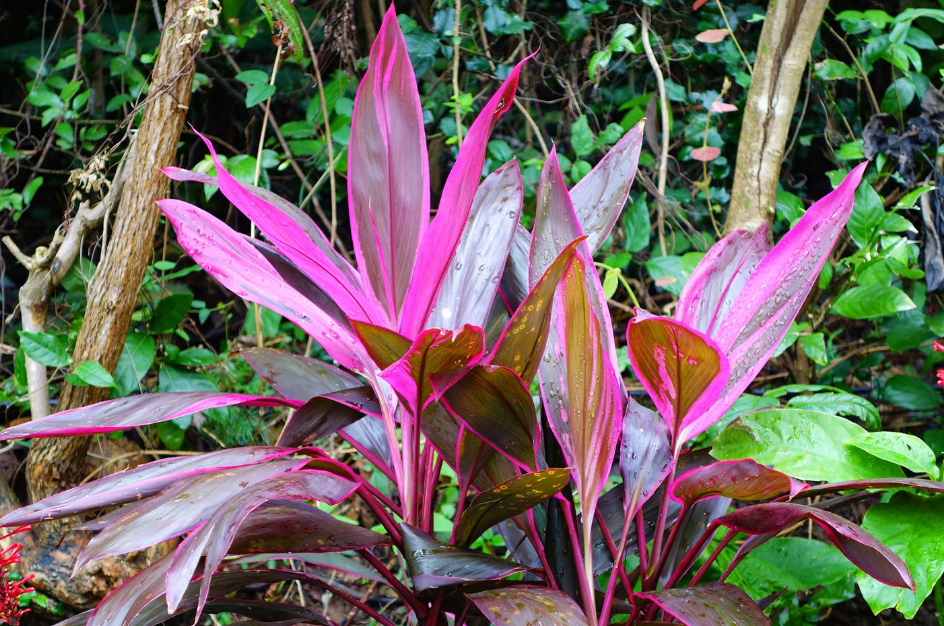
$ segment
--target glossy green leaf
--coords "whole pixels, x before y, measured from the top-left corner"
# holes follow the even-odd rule
[[[877,503],[868,511],[861,526],[894,551],[907,565],[915,581],[916,592],[885,585],[864,574],[859,573],[858,580],[860,590],[874,612],[893,607],[897,608],[907,619],[912,619],[944,572],[944,496],[925,498],[902,492],[897,494],[888,503]]]
[[[502,521],[523,513],[558,493],[570,481],[570,469],[552,469],[518,476],[478,495],[464,512],[457,526],[455,535],[456,543],[461,546],[468,546],[489,528]]]
[[[186,293],[180,293],[176,294],[172,294],[160,300],[155,307],[152,317],[149,324],[150,330],[154,333],[160,333],[169,332],[175,329],[185,317],[190,308],[193,298],[192,294]]]
[[[712,457],[725,460],[749,458],[801,480],[846,481],[874,478],[900,477],[904,474],[897,466],[874,457],[857,448],[845,445],[850,440],[866,432],[863,428],[844,418],[815,411],[791,409],[770,409],[742,416],[738,422],[728,427],[713,444]]]
[[[523,585],[468,594],[468,596],[491,622],[497,626],[588,626],[586,618],[577,604],[568,596],[560,591],[529,585]]]
[[[125,344],[115,369],[114,377],[119,389],[119,394],[123,396],[129,395],[134,391],[138,390],[138,384],[145,376],[152,366],[156,352],[154,340],[149,334],[131,331],[126,338]]]
[[[906,433],[894,432],[876,432],[862,434],[850,440],[847,444],[863,450],[877,457],[904,467],[916,473],[927,473],[934,477],[937,473],[934,453],[928,445],[918,437]]]
[[[887,380],[882,391],[882,397],[888,402],[909,410],[927,410],[939,407],[942,402],[940,392],[930,385],[915,377],[906,375],[895,375]]]
[[[916,305],[904,292],[897,288],[878,284],[869,284],[855,287],[841,294],[833,304],[832,313],[852,319],[865,319],[890,315],[899,312],[914,309]]]
[[[73,372],[67,376],[67,381],[74,385],[107,388],[115,387],[116,385],[114,378],[101,364],[95,361],[84,361],[76,366]]]
[[[865,181],[856,189],[853,210],[847,223],[847,229],[853,240],[860,248],[865,247],[872,241],[885,214],[881,197],[877,194],[869,183]]]
[[[537,372],[541,357],[544,353],[548,335],[548,327],[550,323],[554,294],[579,244],[585,238],[581,237],[567,245],[548,268],[531,290],[506,326],[492,353],[490,364],[512,368],[527,384],[533,380]]]
[[[274,94],[276,90],[276,86],[265,83],[258,83],[251,85],[247,91],[245,103],[247,108],[251,107],[263,102]]]
[[[820,387],[829,390],[817,393],[792,396],[786,403],[791,408],[812,410],[822,412],[827,412],[854,417],[862,421],[871,428],[881,428],[881,420],[878,409],[865,398],[834,388]]]
[[[33,360],[47,367],[62,367],[71,363],[71,358],[68,353],[66,344],[60,336],[41,332],[22,331],[18,332],[20,340],[20,349]]]
[[[471,582],[498,580],[528,569],[519,563],[487,554],[444,544],[433,537],[407,524],[401,524],[404,546],[404,557],[408,565],[413,587],[418,591]]]
[[[474,367],[442,395],[441,401],[450,413],[460,419],[468,428],[511,460],[529,468],[535,468],[535,440],[537,425],[536,411],[529,390],[514,371],[506,367],[486,366],[479,365]]]

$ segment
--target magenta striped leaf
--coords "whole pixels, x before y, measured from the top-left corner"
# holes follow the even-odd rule
[[[330,296],[347,315],[356,319],[379,322],[387,318],[374,299],[366,295],[359,284],[351,281],[335,263],[334,254],[327,253],[313,242],[307,231],[291,216],[255,194],[240,183],[221,165],[214,147],[207,138],[197,133],[205,143],[216,166],[219,187],[224,196],[238,209],[259,227],[260,231],[274,243],[275,247]]]
[[[178,242],[198,264],[206,270],[224,286],[242,298],[260,304],[281,314],[304,330],[323,346],[327,352],[343,366],[356,371],[363,371],[367,362],[352,334],[349,326],[343,326],[296,290],[286,285],[280,275],[255,247],[221,221],[199,208],[179,200],[159,200],[158,204],[177,232]]]
[[[469,594],[468,596],[491,622],[499,626],[524,626],[528,625],[553,626],[588,626],[587,620],[580,608],[572,599],[561,591],[529,585],[517,585],[515,586]]]
[[[711,424],[705,419],[704,410],[713,403],[728,380],[729,370],[727,360],[712,340],[703,334],[669,318],[649,316],[638,316],[631,321],[627,331],[628,351],[635,372],[669,426],[676,451],[688,439],[705,430]]]
[[[666,423],[659,415],[630,398],[626,404],[622,424],[622,440],[619,461],[625,494],[624,502],[626,519],[631,519],[653,494],[673,468],[674,459],[670,431]]]
[[[429,169],[422,111],[415,77],[405,41],[392,3],[371,48],[367,72],[361,81],[355,100],[348,157],[348,193],[354,249],[364,286],[369,285],[395,328],[409,287],[419,246],[428,224],[430,208]],[[364,321],[380,322],[367,318],[358,318]]]
[[[742,590],[734,585],[726,583],[708,583],[694,587],[637,593],[635,597],[651,600],[661,608],[687,626],[716,626],[723,624],[730,626],[770,626],[770,621],[759,606]]]
[[[402,334],[413,337],[426,326],[445,276],[466,225],[483,167],[488,139],[500,116],[510,108],[515,95],[519,74],[526,59],[513,68],[499,89],[484,106],[466,135],[454,166],[447,178],[437,213],[422,239],[417,257],[423,261],[415,267],[402,314],[400,329]]]
[[[450,265],[445,273],[437,301],[428,321],[428,327],[456,330],[466,324],[485,327],[518,223],[522,207],[522,181],[517,162],[513,159],[488,176],[478,188],[464,229]]]
[[[381,409],[372,390],[365,385],[357,388],[324,394],[311,399],[290,416],[282,430],[277,445],[284,446],[295,446],[319,440],[355,423],[367,414],[380,418]]]
[[[833,513],[812,507],[789,503],[768,503],[744,507],[717,519],[714,523],[753,535],[761,535],[780,531],[796,522],[808,519],[822,527],[828,538],[852,563],[877,580],[891,586],[915,589],[914,581],[905,563],[891,550],[859,526]]]
[[[706,466],[696,468],[684,473],[673,482],[671,496],[675,500],[689,506],[705,498],[721,497],[744,501],[768,500],[786,493],[793,497],[809,485],[748,459],[730,461],[719,461]]]
[[[167,602],[169,611],[174,611],[180,603],[191,578],[196,571],[200,561],[204,561],[202,577],[196,610],[199,616],[208,597],[211,577],[228,552],[240,526],[250,513],[269,500],[319,500],[334,504],[346,498],[356,489],[356,485],[331,473],[316,471],[304,470],[274,476],[250,485],[218,505],[206,520],[178,545],[167,573]]]
[[[0,440],[86,435],[110,432],[167,421],[212,408],[241,405],[246,406],[267,406],[300,407],[304,402],[267,396],[213,392],[180,392],[176,393],[152,393],[111,400],[54,414],[48,417],[23,423],[0,431]]]
[[[9,513],[0,520],[0,526],[17,526],[66,517],[83,511],[137,501],[150,496],[179,481],[196,475],[238,466],[251,465],[282,457],[295,452],[295,448],[249,446],[233,449],[226,449],[193,456],[173,457],[150,462],[132,469],[109,475],[48,497]]]
[[[593,254],[609,235],[624,206],[637,170],[638,161],[643,139],[645,122],[641,121],[628,131],[607,153],[588,174],[581,179],[569,192],[582,232],[587,235],[587,245]]]

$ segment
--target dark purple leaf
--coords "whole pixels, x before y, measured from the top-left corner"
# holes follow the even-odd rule
[[[483,553],[455,547],[440,542],[433,537],[407,524],[401,524],[404,543],[404,556],[407,562],[414,588],[418,591],[470,582],[497,580],[528,569],[523,565]]]
[[[638,316],[631,321],[627,331],[628,349],[633,368],[671,430],[676,448],[708,427],[711,423],[704,423],[704,409],[711,405],[729,378],[729,368],[727,360],[713,340],[705,335],[669,318]]]
[[[530,469],[535,468],[535,454],[537,419],[534,403],[528,389],[518,375],[510,368],[484,365],[474,367],[443,394],[441,401],[449,412],[459,418],[473,432],[511,460]]]
[[[203,577],[196,612],[201,612],[209,594],[209,581],[213,573],[229,551],[241,525],[248,515],[268,501],[275,500],[317,500],[335,503],[349,496],[356,488],[356,484],[325,472],[304,470],[278,475],[264,479],[244,488],[222,503],[185,539],[178,546],[167,574],[167,602],[170,610],[175,610],[182,599],[188,582],[196,571],[199,564],[203,558]]]
[[[280,435],[278,445],[287,446],[302,445],[307,442],[321,439],[359,420],[365,413],[379,418],[380,408],[372,391],[367,385],[331,393],[311,399],[296,411],[287,421]]]
[[[560,591],[529,585],[521,585],[501,589],[489,590],[468,595],[485,616],[497,626],[588,626],[587,620],[580,608],[570,597]]]
[[[680,561],[696,544],[713,521],[726,514],[731,504],[731,500],[723,497],[718,497],[699,501],[692,505],[684,517],[676,522],[682,524],[677,534],[677,538],[669,550],[660,580],[664,585],[669,580]],[[680,507],[676,502],[670,502],[670,506]]]
[[[570,470],[565,468],[547,470],[517,476],[489,490],[480,493],[465,510],[456,528],[455,539],[458,546],[468,546],[484,532],[496,524],[525,512],[558,493],[570,481]]]
[[[54,414],[48,417],[23,423],[0,431],[0,441],[33,437],[38,438],[105,433],[167,421],[212,408],[231,406],[284,406],[296,408],[302,405],[300,401],[266,396],[213,392],[181,392],[177,393],[150,393],[111,400]]]
[[[356,377],[341,369],[315,359],[267,348],[251,348],[242,350],[241,354],[246,361],[261,378],[273,386],[279,393],[288,398],[306,401],[313,397],[333,392],[361,387],[363,383]]]
[[[812,497],[824,494],[845,491],[871,489],[900,489],[911,488],[944,494],[944,483],[930,480],[913,478],[888,478],[884,479],[873,479],[823,484],[805,488],[794,497]]]
[[[354,320],[352,323],[355,333],[378,368],[382,370],[392,365],[405,355],[410,349],[413,342],[409,339],[388,328]]]
[[[194,456],[174,457],[151,462],[129,470],[122,471],[53,495],[12,512],[0,519],[0,526],[19,526],[65,517],[87,510],[137,501],[155,494],[175,483],[192,476],[238,466],[251,465],[278,458],[296,452],[293,448],[250,446],[234,449],[217,451]]]
[[[779,471],[768,468],[749,459],[729,461],[722,461],[706,466],[693,469],[679,476],[672,484],[672,498],[688,506],[701,499],[715,497],[724,497],[740,501],[768,500],[788,492],[792,497],[808,485],[793,479]]]
[[[634,597],[649,599],[687,626],[717,626],[721,624],[728,626],[770,626],[770,621],[761,609],[744,591],[734,585],[726,583],[707,583],[695,587],[676,589],[665,589],[657,591],[637,593]]]
[[[436,304],[427,323],[427,327],[457,330],[467,324],[480,327],[485,326],[520,216],[522,205],[522,181],[517,162],[513,159],[488,176],[478,188],[466,223],[449,269],[445,273]]]
[[[253,554],[237,558],[230,562],[241,564],[264,563],[271,561],[296,561],[317,567],[321,567],[350,575],[357,578],[362,578],[386,584],[386,580],[374,570],[364,566],[352,558],[336,552],[327,553],[267,553]]]
[[[518,308],[529,292],[529,258],[531,243],[531,234],[524,227],[519,224],[516,230],[502,276],[500,283],[500,294],[507,312],[513,312]]]
[[[622,429],[622,441],[620,455],[620,468],[623,481],[625,496],[624,502],[626,518],[631,520],[638,509],[643,506],[663,481],[672,469],[673,453],[669,428],[663,419],[656,413],[644,407],[630,398],[626,405]]]
[[[389,476],[392,474],[392,460],[391,449],[388,441],[384,424],[382,420],[367,416],[342,429],[343,436],[363,454],[373,465],[378,465],[385,474]]]
[[[789,503],[769,503],[745,507],[718,519],[716,523],[747,534],[756,535],[777,532],[803,519],[810,519],[822,527],[830,541],[843,552],[852,563],[877,580],[891,586],[914,589],[914,581],[904,562],[891,550],[862,528],[835,514],[811,507]]]
[[[343,551],[390,544],[390,537],[337,519],[331,515],[307,504],[287,500],[268,502],[252,511],[241,524],[229,551],[234,554],[279,553],[315,553]]]

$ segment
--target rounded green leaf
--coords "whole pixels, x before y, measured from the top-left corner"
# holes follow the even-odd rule
[[[855,287],[844,293],[837,298],[831,312],[852,319],[864,319],[889,315],[899,312],[913,309],[917,306],[904,292],[897,288],[878,284],[871,284]]]
[[[42,332],[19,331],[20,349],[33,360],[47,367],[63,367],[72,362],[64,342],[61,337]]]
[[[913,472],[920,473],[927,473],[932,476],[937,475],[937,470],[934,453],[926,443],[916,436],[904,433],[894,432],[876,432],[862,434],[849,441],[847,445],[854,446],[884,460],[903,466]]]
[[[83,385],[106,388],[115,387],[116,385],[114,378],[102,365],[95,361],[86,361],[77,365],[73,373],[67,377],[70,383],[81,386]]]
[[[882,391],[883,398],[888,402],[909,410],[925,410],[937,408],[941,405],[941,397],[936,389],[923,381],[912,376],[902,375],[895,375],[888,379]]]

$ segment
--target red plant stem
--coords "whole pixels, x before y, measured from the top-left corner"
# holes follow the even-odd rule
[[[369,491],[358,493],[363,500],[377,517],[379,522],[386,530],[395,544],[400,547],[403,544],[402,535],[396,522],[384,507],[373,499],[373,494]]]
[[[370,607],[365,603],[340,589],[316,578],[307,579],[316,586],[326,590],[342,599],[363,612],[384,626],[396,626],[393,622]]]
[[[641,572],[645,571],[647,567],[648,557],[648,550],[645,532],[645,524],[641,506],[636,514],[635,518],[637,537],[638,555],[639,553],[640,563],[639,567]]]
[[[363,487],[384,506],[397,515],[402,517],[402,512],[400,506],[395,503],[387,495],[382,493],[379,489],[370,483],[367,479],[360,475],[356,474],[361,485]]]
[[[454,621],[454,626],[463,626],[470,610],[471,610],[472,602],[467,600],[460,613],[456,617]]]
[[[600,626],[606,626],[608,623],[616,586],[616,581],[623,569],[623,558],[631,524],[628,508],[624,512],[625,518],[621,534],[619,546],[614,557],[613,567],[608,582],[599,619]],[[645,544],[643,544],[639,552],[642,560],[645,549]],[[602,523],[602,518],[598,518],[601,528],[606,525]]]
[[[595,600],[593,589],[585,571],[580,539],[577,532],[574,517],[570,507],[570,503],[562,499],[563,503],[562,510],[563,510],[574,559],[574,563],[579,583],[581,588],[585,614],[589,617],[595,615],[595,607],[593,604]]]
[[[743,554],[739,551],[725,569],[719,579],[719,582],[724,582],[726,579],[737,566],[749,553],[749,551],[744,553]]]
[[[428,522],[428,528],[427,532],[432,533],[434,525],[434,509],[436,502],[435,496],[437,492],[436,488],[441,472],[444,459],[437,452],[429,442],[427,442],[424,451],[429,450],[430,454],[429,456],[432,467],[432,471],[427,471],[425,495],[427,500],[426,509],[426,518]]]
[[[362,456],[394,484],[396,483],[396,476],[394,471],[384,462],[371,452],[357,442],[345,435],[342,431],[338,431],[338,435],[345,441],[358,451]]]
[[[383,562],[368,549],[359,549],[358,552],[385,579],[400,597],[416,614],[419,620],[424,620],[428,615],[428,607],[419,600],[387,567]]]
[[[664,586],[664,588],[672,588],[684,574],[704,548],[707,543],[714,534],[719,525],[713,521],[708,526],[699,539],[689,550],[684,556],[669,579]]]
[[[679,452],[677,448],[672,461],[672,467],[666,481],[661,502],[655,531],[653,541],[653,554],[650,562],[655,565],[656,569],[660,568],[664,562],[664,558],[663,553],[668,553],[668,546],[662,546],[668,516],[667,514],[669,502],[671,495],[671,487],[675,474],[677,466]],[[650,578],[658,577],[658,573],[654,570]],[[644,577],[643,579],[645,583],[649,578]],[[674,525],[677,528],[679,524]]]
[[[594,514],[602,535],[607,546],[614,563],[620,562],[620,566],[616,571],[618,574],[625,593],[627,598],[631,597],[633,585],[622,565],[621,559],[616,558],[618,549],[607,526],[604,521],[601,513],[598,508]]]
[[[703,565],[699,569],[688,584],[689,588],[698,584],[698,583],[721,552],[730,542],[737,535],[737,530],[729,529],[723,538],[709,556]]]
[[[661,575],[665,565],[668,555],[671,551],[671,547],[676,540],[684,521],[684,517],[687,515],[689,508],[684,502],[678,516],[666,542],[658,563],[656,563],[651,574],[646,578],[643,579],[644,589],[654,589],[656,583]],[[656,551],[654,545],[653,551]]]
[[[438,626],[441,622],[441,608],[445,592],[445,587],[440,587],[438,590],[431,608],[428,621],[429,626]]]
[[[544,570],[544,578],[552,589],[558,589],[558,585],[550,566],[547,560],[543,543],[538,535],[537,529],[534,517],[534,508],[530,508],[527,512],[528,523],[525,528],[525,532],[533,545]]]

